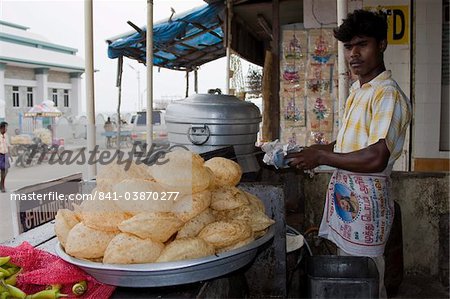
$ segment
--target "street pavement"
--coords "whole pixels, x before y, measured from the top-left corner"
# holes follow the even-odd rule
[[[83,179],[87,179],[88,170],[87,165],[78,165],[76,162],[69,165],[61,165],[57,164],[51,165],[44,163],[25,168],[17,167],[13,164],[8,173],[6,179],[6,193],[0,193],[0,209],[1,213],[0,222],[0,243],[13,237],[13,218],[18,216],[14,214],[14,210],[13,208],[16,202],[10,200],[10,194],[15,190],[28,186],[60,178],[77,173],[82,173]],[[82,150],[85,145],[85,141],[77,144],[68,145],[64,148],[75,152]],[[97,171],[101,170],[101,165],[97,165]]]

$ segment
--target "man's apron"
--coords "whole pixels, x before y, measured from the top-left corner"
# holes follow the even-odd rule
[[[394,202],[389,198],[390,182],[390,177],[379,174],[366,174],[354,173],[342,170],[336,170],[333,174],[328,187],[325,206],[319,232],[319,236],[326,238],[333,242],[344,251],[349,254],[359,256],[368,256],[373,257],[383,255],[385,247],[393,221],[394,213]]]

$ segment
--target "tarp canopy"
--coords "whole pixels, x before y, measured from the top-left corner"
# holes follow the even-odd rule
[[[29,111],[24,113],[24,117],[58,117],[62,115],[62,112],[55,107],[53,102],[49,100],[48,100],[43,101],[43,102],[32,107]]]
[[[153,27],[154,53],[153,64],[156,66],[176,70],[182,70],[189,71],[194,70],[199,66],[210,61],[220,58],[226,55],[223,39],[224,39],[224,33],[222,28],[225,18],[225,6],[222,1],[202,6],[179,15],[171,19],[155,23]],[[146,27],[142,27],[139,32],[125,34],[108,40],[108,57],[113,59],[123,56],[133,59],[145,64],[146,60]]]

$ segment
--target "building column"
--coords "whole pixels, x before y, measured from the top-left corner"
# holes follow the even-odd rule
[[[71,94],[69,98],[69,105],[71,109],[73,117],[81,114],[81,93],[82,95],[81,86],[81,77],[82,73],[80,72],[73,72],[75,73],[70,73],[70,79],[72,87],[71,92]]]
[[[5,72],[6,64],[4,63],[0,63],[0,119],[4,120],[5,118],[6,112],[5,114],[6,106],[6,102],[5,83]]]
[[[44,100],[48,100],[48,72],[49,68],[36,68],[35,71],[35,75],[37,83],[36,92],[36,99],[35,104],[39,104],[43,102]]]

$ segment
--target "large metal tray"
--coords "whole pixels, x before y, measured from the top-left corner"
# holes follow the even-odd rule
[[[156,287],[177,285],[190,283],[212,279],[227,274],[243,267],[253,260],[257,254],[258,248],[272,239],[274,235],[275,227],[271,226],[267,233],[262,237],[247,245],[234,250],[219,254],[202,258],[172,262],[122,265],[118,264],[105,264],[78,259],[72,257],[65,253],[59,242],[56,244],[56,253],[64,260],[81,268],[101,282],[106,284],[127,287]]]

